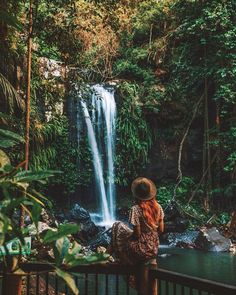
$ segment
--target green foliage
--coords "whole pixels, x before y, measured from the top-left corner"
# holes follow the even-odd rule
[[[4,105],[2,106],[5,111],[7,110],[9,113],[13,113],[15,109],[22,110],[20,111],[24,110],[24,102],[23,100],[16,91],[15,89],[7,79],[0,73],[0,95],[2,102],[0,103]]]
[[[24,142],[24,139],[19,135],[15,133],[8,130],[0,129],[0,147],[2,148],[6,148],[13,147],[15,145],[20,142]]]
[[[74,193],[79,182],[80,175],[78,169],[78,162],[79,152],[75,143],[74,145],[70,140],[68,121],[66,117],[61,117],[61,127],[59,136],[55,137],[54,145],[50,145],[50,148],[54,147],[55,151],[55,156],[54,161],[52,164],[53,169],[58,169],[64,173],[53,179],[50,183],[50,187],[53,190],[58,187],[60,192],[60,196],[54,195],[54,197],[60,198],[64,197],[64,196],[68,198],[72,193]]]
[[[8,25],[13,27],[18,30],[21,31],[23,30],[23,26],[22,25],[15,16],[12,15],[3,10],[1,10],[0,13],[0,20]]]
[[[165,186],[160,186],[158,189],[157,199],[159,203],[163,206],[164,206],[164,209],[168,204],[169,206],[170,201],[172,200],[173,196],[174,185],[169,185]]]
[[[236,171],[235,119],[236,89],[235,76],[236,72],[235,1],[208,0],[204,1],[191,0],[93,1],[76,0],[71,2],[59,0],[55,1],[39,1],[35,30],[31,110],[34,120],[31,127],[31,168],[61,170],[65,173],[50,181],[50,189],[65,195],[73,194],[79,184],[89,185],[92,180],[91,154],[84,137],[78,151],[76,143],[71,143],[67,119],[56,112],[58,102],[64,102],[63,78],[45,78],[39,70],[37,57],[46,57],[65,62],[65,64],[77,69],[75,76],[78,81],[87,83],[102,82],[115,78],[121,81],[117,91],[118,112],[117,131],[116,162],[117,184],[126,185],[141,172],[150,159],[150,149],[161,136],[167,145],[170,137],[174,138],[176,142],[180,141],[193,107],[203,94],[207,95],[208,103],[207,114],[203,102],[200,106],[193,127],[198,124],[199,134],[208,133],[211,157],[217,152],[216,160],[212,165],[212,186],[209,196],[218,190],[227,195],[234,186]],[[4,76],[0,76],[0,95],[4,97],[4,109],[10,114],[15,113],[15,109],[24,109],[14,89]],[[202,155],[198,160],[198,169],[194,172],[195,182],[188,176],[189,166],[185,171],[182,183],[177,190],[177,198],[182,202],[186,201],[202,177]],[[23,64],[21,60],[26,49],[25,42],[26,36],[20,36],[16,33],[8,41],[10,45],[6,47],[15,63]],[[160,184],[159,199],[166,205],[171,198],[175,179],[169,184]],[[24,20],[26,6],[20,2],[16,8],[16,18]],[[201,203],[206,187],[200,185],[195,204],[189,210]],[[11,123],[11,130],[18,130],[21,135],[24,131],[18,120],[14,119]],[[13,158],[18,162],[22,160],[22,152],[14,146],[11,153],[20,156]],[[205,149],[200,138],[197,145],[201,155]],[[50,109],[52,113],[52,119],[47,122],[45,114]],[[183,156],[192,130],[192,125],[183,148]],[[209,120],[209,130],[203,130],[206,116]],[[11,0],[7,6],[13,11],[15,3]],[[155,122],[161,135],[153,127],[152,122]],[[5,140],[1,146],[10,146]],[[7,23],[12,26],[11,20]],[[166,129],[171,135],[166,134]],[[83,169],[77,169],[81,165]]]
[[[61,238],[68,235],[73,234],[78,232],[79,228],[79,226],[74,224],[62,224],[61,226],[60,224],[57,231],[49,230],[46,234],[44,238],[44,243],[50,243],[60,239]]]
[[[118,141],[117,146],[117,151],[116,166],[118,167],[116,175],[116,182],[119,184],[124,185],[128,184],[129,180],[137,176],[138,172],[148,160],[148,153],[152,143],[152,140],[150,128],[147,123],[144,116],[141,105],[142,103],[139,97],[139,89],[137,84],[130,84],[125,82],[120,85],[119,91],[120,101],[118,105],[117,132]]]

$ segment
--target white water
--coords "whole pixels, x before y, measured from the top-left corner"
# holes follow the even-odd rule
[[[114,173],[115,140],[116,105],[114,97],[114,91],[109,90],[100,85],[96,85],[92,87],[93,93],[91,102],[92,108],[90,117],[87,105],[85,101],[81,101],[83,111],[88,133],[88,140],[92,153],[94,170],[97,188],[99,193],[100,212],[96,213],[102,217],[100,223],[104,225],[108,225],[114,222],[115,218],[115,196]]]

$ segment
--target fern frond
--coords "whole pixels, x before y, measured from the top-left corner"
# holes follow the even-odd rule
[[[0,97],[2,101],[4,101],[8,108],[11,114],[13,112],[16,107],[21,110],[23,111],[25,107],[25,105],[24,101],[19,95],[15,89],[7,79],[0,73]]]

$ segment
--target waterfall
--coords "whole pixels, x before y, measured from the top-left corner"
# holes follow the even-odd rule
[[[115,102],[113,89],[107,89],[100,85],[92,86],[93,93],[91,99],[91,112],[89,112],[87,103],[85,100],[81,100],[81,104],[85,121],[86,122],[89,145],[91,149],[93,160],[94,171],[97,189],[99,193],[100,212],[99,213],[102,217],[102,224],[111,224],[115,219],[115,196],[114,173],[115,140],[116,103]]]

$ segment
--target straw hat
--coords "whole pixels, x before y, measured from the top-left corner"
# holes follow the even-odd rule
[[[131,189],[134,197],[141,200],[150,200],[156,197],[157,189],[154,183],[149,179],[143,177],[139,177],[132,182]]]

